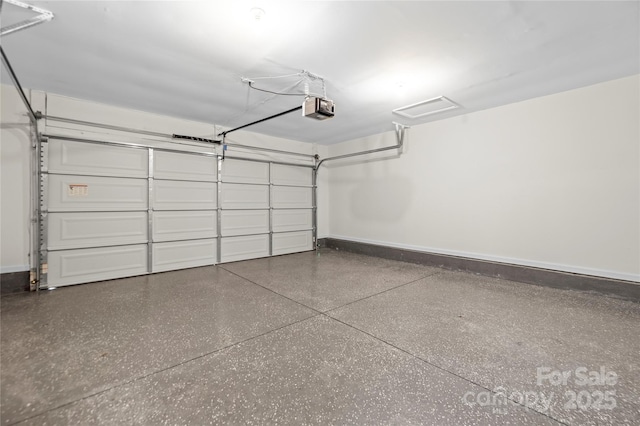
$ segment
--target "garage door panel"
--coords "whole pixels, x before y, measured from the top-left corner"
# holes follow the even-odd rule
[[[217,188],[216,183],[202,182],[195,182],[164,180],[155,180],[153,191],[153,208],[156,210],[209,210],[217,208]]]
[[[223,182],[245,183],[264,184],[269,184],[269,163],[241,160],[225,159],[222,164],[222,178]]]
[[[217,239],[205,239],[199,240],[172,242],[153,243],[153,272],[157,272],[209,265],[215,264],[217,243]]]
[[[51,213],[47,216],[49,220],[48,229],[48,246],[49,250],[80,248],[146,243],[148,239],[147,234],[147,212],[89,212],[87,213]]]
[[[312,210],[273,210],[273,232],[279,232],[306,230],[312,228]]]
[[[274,208],[279,208],[283,209],[290,208],[312,208],[312,188],[296,187],[274,186],[272,190],[273,198],[272,202]]]
[[[269,233],[269,210],[224,210],[221,219],[222,236],[234,236],[252,234]]]
[[[203,211],[157,211],[153,213],[153,241],[170,241],[194,239],[207,238],[215,238],[217,235],[217,212],[212,210],[205,210]]]
[[[224,209],[269,209],[269,186],[263,185],[254,185],[236,184],[222,183],[222,194],[221,207]]]
[[[271,182],[276,185],[293,185],[308,186],[312,185],[312,169],[307,167],[290,166],[277,164],[273,164],[271,171]]]
[[[254,235],[252,236],[243,236],[222,238],[221,245],[221,262],[227,262],[236,261],[264,257],[269,257],[269,235]]]
[[[308,251],[313,249],[312,236],[312,231],[303,231],[301,232],[292,232],[273,234],[273,255],[279,255],[304,251]]]
[[[48,169],[50,173],[67,173],[123,177],[148,177],[148,151],[144,149],[136,149],[53,139],[48,143]]]
[[[49,175],[49,189],[48,193],[49,203],[49,211],[114,211],[147,210],[147,201],[148,185],[146,179],[136,179],[87,176]]]
[[[154,176],[156,179],[179,180],[205,181],[212,182],[217,181],[217,159],[214,157],[200,155],[176,153],[163,151],[156,151],[154,154]]]
[[[47,162],[44,177],[46,222],[47,262],[43,283],[52,286],[68,285],[215,264],[219,261],[229,262],[311,250],[313,246],[312,168],[228,158],[222,162],[221,179],[218,183],[218,157],[184,152],[170,152],[157,148],[150,157],[148,149],[140,149],[52,139],[42,147]]]
[[[49,252],[48,257],[48,285],[53,286],[59,286],[118,278],[143,274],[147,273],[147,244],[139,245],[95,248],[59,251]]]

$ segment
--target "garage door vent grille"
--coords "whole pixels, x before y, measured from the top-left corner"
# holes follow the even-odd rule
[[[411,119],[416,119],[454,109],[460,108],[460,105],[443,96],[433,98],[423,101],[398,108],[393,110],[392,112],[398,115]]]

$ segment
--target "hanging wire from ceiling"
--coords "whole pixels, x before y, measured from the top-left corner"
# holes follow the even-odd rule
[[[306,96],[304,97],[312,96],[321,97],[326,99],[326,86],[324,78],[317,75],[306,70],[303,70],[298,73],[274,76],[252,77],[241,77],[241,81],[248,84],[249,88],[259,91],[280,96]],[[256,80],[268,80],[288,78],[292,78],[293,77],[300,77],[299,83],[304,82],[304,93],[296,92],[289,92],[287,88],[285,91],[277,91],[259,87],[256,86]],[[322,94],[310,93],[310,84],[318,81],[322,84]]]
[[[308,96],[304,93],[291,93],[277,92],[265,89],[260,88],[253,86],[254,82],[250,80],[247,81],[249,87],[252,89],[263,92],[281,96]]]
[[[240,112],[219,123],[224,126],[238,119],[243,116],[280,96],[294,96],[327,98],[326,89],[326,84],[324,78],[306,70],[302,70],[299,72],[282,75],[251,77],[240,77],[241,81],[247,84],[247,96],[245,108]],[[297,77],[298,80],[280,90],[271,90],[267,88],[256,86],[256,81],[265,80],[292,79]],[[253,91],[258,91],[271,95],[250,106],[250,93]],[[310,89],[313,84],[317,84],[321,84],[322,94],[313,93]],[[303,90],[302,92],[297,88],[303,83]]]
[[[232,116],[227,119],[222,121],[220,124],[225,125],[238,119],[244,116],[248,113],[257,109],[278,96],[277,94],[272,94],[261,100],[261,101],[251,105],[249,104],[251,88],[247,87],[247,92],[246,105],[244,109],[240,112]],[[299,80],[294,83],[290,85],[283,89],[286,92],[294,89],[300,85],[304,80]]]

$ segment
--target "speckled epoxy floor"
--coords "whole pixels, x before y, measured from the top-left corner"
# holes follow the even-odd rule
[[[2,424],[419,424],[640,424],[640,304],[597,295],[541,287],[323,249],[318,256],[312,252],[57,289],[53,291],[6,296],[1,299],[0,398]]]

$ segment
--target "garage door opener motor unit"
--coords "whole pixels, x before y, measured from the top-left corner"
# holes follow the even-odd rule
[[[310,97],[312,96],[306,98],[302,106],[302,116],[313,118],[319,120],[323,120],[331,118],[335,115],[335,105],[333,101],[327,99],[316,97]]]

